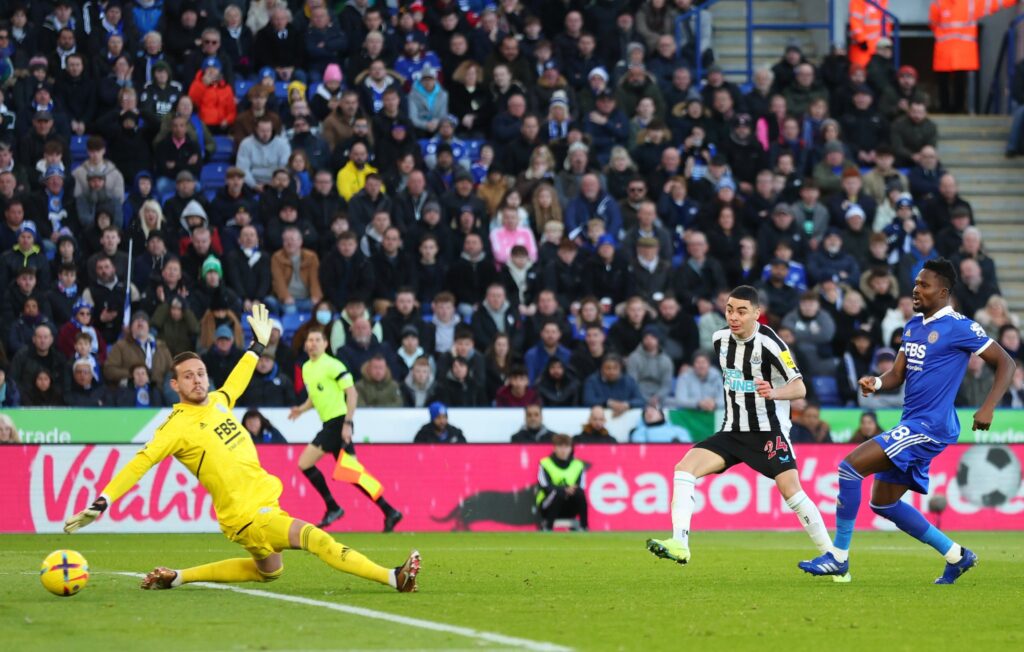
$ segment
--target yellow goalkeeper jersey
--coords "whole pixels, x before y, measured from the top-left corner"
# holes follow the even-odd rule
[[[233,370],[222,388],[209,393],[207,404],[202,406],[177,403],[167,420],[157,428],[152,439],[110,482],[102,492],[111,504],[131,489],[150,468],[169,456],[173,456],[195,476],[212,497],[218,520],[224,533],[233,533],[249,524],[261,507],[276,507],[283,487],[281,481],[261,467],[255,447],[249,434],[233,415],[231,409],[250,381],[258,359],[254,353],[246,352]]]

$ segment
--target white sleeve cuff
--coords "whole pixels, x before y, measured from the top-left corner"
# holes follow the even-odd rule
[[[990,345],[994,343],[994,339],[993,341],[990,337],[979,349],[974,352],[974,355],[981,355]]]

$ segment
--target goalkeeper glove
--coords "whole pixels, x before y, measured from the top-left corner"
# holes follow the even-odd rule
[[[268,309],[263,303],[254,303],[252,309],[252,314],[247,319],[253,334],[253,341],[249,348],[259,355],[269,343],[272,330]]]
[[[107,499],[101,496],[89,507],[72,516],[65,521],[64,532],[70,534],[90,524],[97,518],[107,509],[108,505]]]

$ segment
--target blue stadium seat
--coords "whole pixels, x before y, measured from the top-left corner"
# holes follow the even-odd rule
[[[72,161],[77,162],[84,161],[87,157],[87,150],[86,146],[87,136],[83,135],[75,135],[71,137],[70,144],[70,152]]]
[[[214,136],[216,148],[211,158],[211,162],[216,163],[228,163],[232,161],[234,150],[234,142],[229,136]]]
[[[836,379],[832,376],[814,376],[812,379],[812,385],[819,402],[823,406],[842,406],[842,401],[839,395],[838,387]]]
[[[286,99],[288,91],[288,83],[283,81],[277,81],[275,84],[275,96],[279,99]]]
[[[212,189],[214,192],[223,186],[228,165],[224,163],[211,163],[203,166],[200,176],[200,182],[205,191]]]
[[[429,139],[419,139],[418,141],[422,155],[425,156],[427,155],[427,151]]]
[[[204,196],[208,202],[212,202],[216,196],[217,188],[212,188],[204,187],[202,192]]]
[[[242,79],[236,79],[234,86],[234,91],[236,99],[239,100],[243,99],[249,90],[254,84],[256,82]]]
[[[281,321],[284,331],[282,334],[282,339],[290,343],[295,333],[302,324],[308,321],[311,317],[311,313],[307,312],[297,312],[293,313],[286,313],[281,317]]]

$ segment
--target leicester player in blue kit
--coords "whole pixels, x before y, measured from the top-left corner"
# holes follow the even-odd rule
[[[978,323],[955,312],[949,304],[951,291],[957,280],[953,265],[942,258],[926,262],[916,278],[912,299],[915,315],[904,327],[902,343],[893,368],[882,376],[861,378],[859,384],[863,395],[896,388],[906,381],[904,408],[900,424],[860,445],[840,463],[836,534],[833,549],[812,560],[798,563],[800,568],[811,574],[849,577],[849,549],[860,504],[862,478],[875,474],[870,505],[873,512],[893,522],[899,529],[936,549],[947,561],[943,574],[934,583],[952,584],[979,561],[976,554],[954,542],[901,497],[909,490],[924,494],[928,493],[930,461],[956,440],[961,430],[953,403],[971,355],[977,355],[996,369],[995,380],[983,404],[973,416],[973,430],[989,430],[995,408],[1011,383],[1015,364],[1006,351],[989,337]]]

